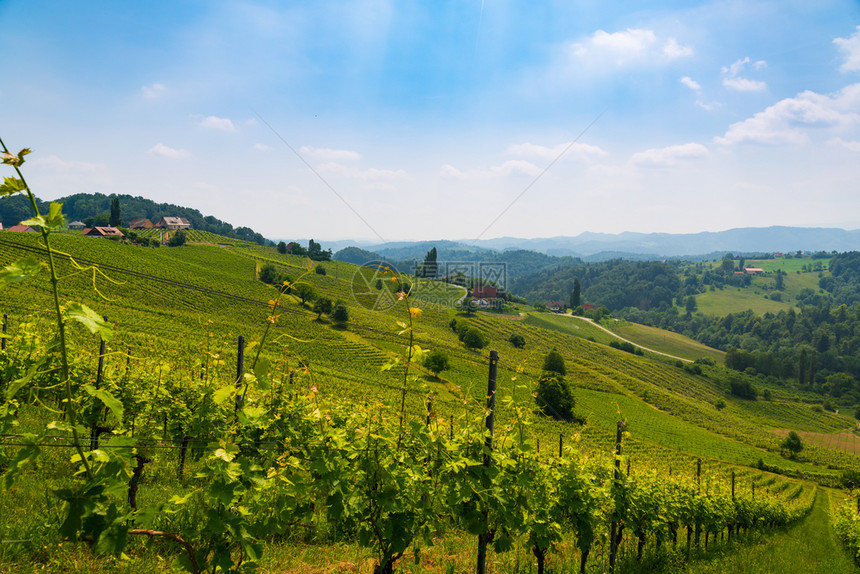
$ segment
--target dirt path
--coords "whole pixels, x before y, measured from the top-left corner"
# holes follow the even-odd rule
[[[561,316],[563,316],[588,322],[595,326],[597,328],[613,336],[621,341],[629,343],[645,351],[682,361],[688,363],[693,363],[692,360],[672,355],[645,347],[620,336],[589,318],[567,314]]]

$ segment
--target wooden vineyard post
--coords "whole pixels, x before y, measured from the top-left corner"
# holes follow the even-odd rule
[[[495,414],[495,402],[498,352],[494,350],[490,350],[490,356],[487,398],[487,409],[488,413],[485,422],[488,433],[485,443],[487,451],[484,455],[483,464],[485,467],[489,467],[491,463],[491,455],[493,444],[493,434]],[[478,574],[486,574],[486,553],[489,536],[489,532],[482,532],[478,537],[477,566],[476,570]],[[486,530],[488,516],[486,511],[484,511],[484,525]]]
[[[7,330],[7,314],[3,313],[2,334],[6,336]],[[4,336],[0,341],[0,346],[1,344],[0,350],[6,350],[6,340]]]
[[[609,570],[614,571],[615,564],[618,545],[619,545],[621,532],[618,524],[613,519],[610,529],[610,545]],[[620,460],[622,449],[622,436],[623,422],[617,421],[615,456],[615,462],[614,479],[617,486],[621,479]]]
[[[237,412],[241,408],[242,398],[238,391],[241,387],[243,381],[244,367],[244,351],[245,341],[243,335],[239,335],[237,346],[237,363],[236,380],[235,385],[237,389],[235,412]]]
[[[454,436],[454,416],[450,414],[449,436],[449,440],[453,440]]]
[[[697,458],[697,471],[696,475],[697,489],[700,490],[701,468],[701,458]],[[700,542],[701,524],[697,521],[695,525],[695,544],[698,546]]]
[[[559,433],[559,447],[558,454],[559,458],[562,458],[563,454],[563,433]]]
[[[733,469],[731,477],[731,490],[733,504],[735,501],[735,493],[736,475]],[[733,532],[735,525],[732,523],[728,523],[728,539],[731,540]]]
[[[100,409],[94,407],[91,429],[90,451],[95,450],[99,448],[99,443],[98,438],[100,429],[98,423]],[[106,350],[105,341],[100,338],[98,364],[95,385],[96,390],[100,389],[102,378],[104,362],[104,358]],[[104,321],[107,321],[107,317],[103,317]]]

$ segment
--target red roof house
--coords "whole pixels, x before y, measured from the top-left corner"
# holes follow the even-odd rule
[[[114,227],[102,227],[98,226],[91,228],[87,228],[82,231],[82,235],[92,237],[124,237],[123,233]]]
[[[7,231],[20,232],[38,232],[36,228],[29,226],[19,224],[11,227],[7,229]]]
[[[498,297],[498,289],[494,286],[480,285],[474,287],[472,291],[472,297],[476,299],[492,299]]]

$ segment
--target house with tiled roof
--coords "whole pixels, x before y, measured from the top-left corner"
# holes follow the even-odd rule
[[[73,230],[81,230],[85,228],[87,226],[81,221],[74,221],[68,224],[68,229]]]
[[[175,230],[186,229],[190,229],[191,225],[188,219],[179,217],[162,217],[154,226],[154,228],[161,229]]]
[[[115,227],[103,226],[97,226],[90,228],[86,228],[82,231],[82,235],[90,237],[124,237],[124,234]]]
[[[18,232],[31,232],[35,233],[39,231],[34,227],[19,224],[11,227],[7,229],[7,231]]]
[[[155,226],[152,221],[147,218],[138,218],[130,221],[128,227],[131,229],[151,229]]]

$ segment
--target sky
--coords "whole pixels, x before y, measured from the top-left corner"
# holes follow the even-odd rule
[[[10,149],[32,148],[23,172],[36,196],[47,200],[81,192],[129,194],[190,207],[274,239],[308,238],[380,241],[572,236],[588,231],[685,233],[777,225],[860,229],[860,3],[855,0],[627,1],[526,1],[468,0],[421,2],[408,0],[135,2],[0,0],[2,75],[0,82],[0,136]]]

